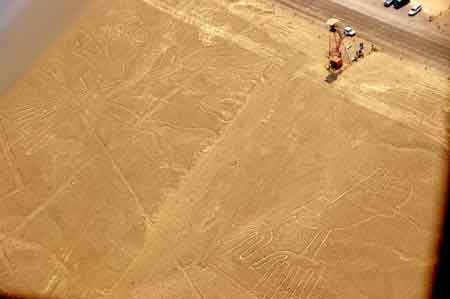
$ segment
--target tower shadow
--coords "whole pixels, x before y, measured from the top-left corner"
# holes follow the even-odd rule
[[[329,73],[326,77],[324,81],[329,84],[333,83],[334,82],[338,79],[338,75],[337,73],[329,72]]]

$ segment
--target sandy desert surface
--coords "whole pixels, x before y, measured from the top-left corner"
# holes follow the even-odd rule
[[[441,12],[450,8],[450,0],[423,0],[421,1],[413,1],[413,3],[418,3],[423,4],[424,7],[427,7],[428,11],[435,13],[435,14]]]
[[[433,67],[426,60],[408,58],[380,49],[350,67],[332,84],[325,82],[328,44],[328,33],[323,20],[314,19],[270,0],[94,0],[68,29],[41,55],[24,75],[0,95],[0,291],[39,295],[45,298],[136,298],[327,298],[428,298],[435,264],[443,209],[449,153],[449,69]]]
[[[432,22],[438,30],[450,36],[450,5],[449,8],[445,10],[440,11],[439,13],[431,17]]]

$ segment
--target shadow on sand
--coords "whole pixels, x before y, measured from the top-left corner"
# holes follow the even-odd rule
[[[326,82],[330,84],[337,80],[338,79],[338,75],[337,73],[333,73],[331,72],[326,76],[325,81]]]

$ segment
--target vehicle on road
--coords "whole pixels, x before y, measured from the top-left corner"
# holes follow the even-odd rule
[[[356,32],[352,27],[348,26],[344,28],[344,33],[346,36],[350,36],[351,37],[356,35]]]
[[[393,4],[394,0],[384,0],[384,5],[385,7],[389,7]]]
[[[393,4],[394,8],[398,9],[404,6],[410,2],[410,0],[394,0]]]
[[[409,10],[408,15],[410,16],[414,16],[419,13],[422,9],[422,5],[418,4],[415,5]]]

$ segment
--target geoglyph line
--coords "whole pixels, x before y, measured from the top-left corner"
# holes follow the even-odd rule
[[[284,61],[275,49],[269,47],[265,44],[258,43],[249,38],[238,33],[229,32],[225,26],[217,26],[212,24],[204,17],[193,12],[188,15],[186,12],[175,9],[157,0],[143,0],[144,2],[157,9],[169,15],[178,20],[196,27],[204,34],[209,36],[221,38],[236,44],[241,47],[258,55],[264,57],[276,60],[280,62]]]

